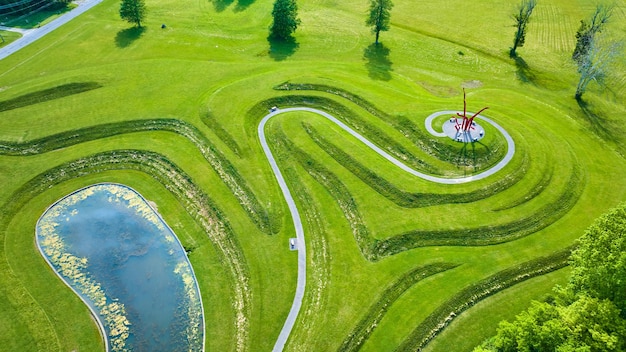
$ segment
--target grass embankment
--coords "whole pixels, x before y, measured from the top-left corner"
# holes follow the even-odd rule
[[[24,102],[13,109],[0,111],[0,140],[23,155],[0,155],[0,203],[3,207],[0,255],[0,307],[1,345],[14,350],[96,350],[103,345],[86,309],[52,274],[33,246],[34,222],[49,204],[74,190],[91,183],[107,181],[126,183],[157,203],[160,212],[191,252],[190,258],[200,282],[207,321],[208,350],[270,350],[289,309],[295,282],[295,254],[287,249],[287,239],[293,236],[288,212],[257,140],[256,125],[269,107],[301,104],[329,111],[411,166],[431,174],[468,175],[481,170],[459,165],[460,145],[428,135],[423,126],[425,116],[440,110],[462,110],[462,86],[467,87],[469,111],[489,105],[486,115],[505,127],[516,141],[517,153],[509,166],[490,178],[466,185],[439,185],[409,177],[321,118],[304,112],[280,115],[268,125],[272,144],[305,219],[309,272],[305,303],[287,350],[338,350],[353,333],[359,336],[355,349],[377,351],[412,345],[444,317],[468,303],[468,287],[481,291],[493,276],[541,257],[549,258],[570,245],[599,214],[626,198],[626,162],[621,151],[626,144],[622,116],[626,115],[626,69],[622,60],[609,79],[610,91],[591,86],[580,106],[573,99],[577,71],[569,59],[579,21],[593,11],[594,5],[559,1],[537,5],[519,61],[507,58],[512,35],[510,15],[517,1],[485,3],[456,0],[441,2],[395,1],[390,32],[381,33],[382,47],[372,47],[373,36],[363,24],[366,7],[360,0],[299,2],[302,23],[292,44],[267,42],[272,1],[212,1],[193,4],[162,0],[150,4],[144,30],[134,30],[118,18],[119,1],[107,0],[39,41],[3,60],[0,69],[0,102]],[[482,150],[477,145],[475,162],[484,170],[498,161],[504,151],[501,139],[489,131]],[[445,262],[461,265],[420,280],[403,280],[410,272]],[[525,299],[541,296],[550,286],[530,279],[516,294]],[[116,164],[92,159],[124,150],[157,159],[137,158]],[[44,97],[43,92],[75,82],[98,82],[99,88],[76,92],[64,89]],[[480,341],[487,330],[472,329],[469,320],[457,319],[452,328],[469,333],[468,340]],[[607,35],[624,37],[624,11],[617,11]],[[445,331],[428,348],[445,351],[458,345]],[[83,171],[44,177],[84,159]],[[494,307],[514,316],[516,306]],[[496,294],[481,301],[487,307],[497,300]],[[217,224],[229,224],[211,238]],[[289,91],[273,89],[288,82]]]
[[[19,33],[12,31],[8,31],[0,30],[0,36],[2,36],[3,40],[0,40],[0,48],[10,44],[12,42],[22,37],[23,36]]]

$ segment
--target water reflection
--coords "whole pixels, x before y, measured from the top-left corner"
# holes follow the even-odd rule
[[[125,186],[114,184],[98,184],[80,190],[58,201],[43,214],[37,225],[37,243],[44,257],[61,278],[87,303],[105,331],[108,345],[112,351],[132,350],[137,351],[202,351],[204,326],[200,296],[193,271],[182,247],[169,227],[138,193]]]

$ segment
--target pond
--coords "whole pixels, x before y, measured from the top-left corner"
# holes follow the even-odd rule
[[[106,341],[108,351],[204,351],[204,321],[202,303],[194,272],[183,248],[173,232],[144,198],[131,188],[117,184],[98,184],[84,188],[61,199],[46,210],[37,223],[36,238],[40,252],[56,273],[88,306],[97,319]]]

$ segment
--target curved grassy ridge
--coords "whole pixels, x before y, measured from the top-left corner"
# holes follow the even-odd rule
[[[242,156],[242,151],[235,139],[224,129],[215,117],[210,111],[205,111],[207,112],[202,113],[200,117],[201,121],[216,134],[219,139],[236,155],[240,157]]]
[[[240,175],[236,169],[220,151],[194,126],[179,119],[148,119],[146,120],[135,120],[98,125],[59,133],[26,142],[18,142],[0,141],[0,155],[8,155],[19,156],[39,154],[85,142],[123,134],[148,131],[166,131],[175,133],[186,138],[195,145],[214,170],[234,195],[249,217],[260,230],[268,234],[277,232],[280,225],[276,223],[272,224],[268,211],[264,209],[246,182]]]
[[[376,144],[383,147],[387,152],[417,170],[427,173],[437,175],[443,174],[443,171],[418,158],[408,151],[405,147],[398,143],[379,129],[370,124],[356,115],[349,109],[343,105],[331,99],[325,97],[309,95],[284,95],[286,96],[275,97],[259,102],[248,111],[248,119],[247,123],[256,126],[252,121],[258,122],[260,110],[264,112],[274,106],[288,107],[291,106],[304,106],[318,108],[328,112],[339,119],[342,120],[355,130],[362,134],[371,141]]]
[[[454,166],[464,166],[459,157],[459,151],[457,147],[448,143],[442,143],[440,139],[434,137],[417,126],[410,120],[403,116],[395,116],[387,113],[365,99],[357,95],[340,88],[327,85],[306,83],[300,84],[286,82],[273,88],[277,90],[296,91],[317,91],[335,95],[346,99],[361,107],[369,113],[396,129],[412,142],[416,146],[429,155]],[[482,170],[494,165],[503,158],[506,152],[506,145],[500,137],[499,139],[493,139],[491,144],[479,149],[474,158],[473,164],[479,166]]]
[[[465,193],[446,194],[424,193],[411,193],[400,189],[362,164],[324,137],[314,128],[310,125],[303,122],[304,129],[316,144],[340,164],[351,172],[378,193],[401,207],[416,208],[445,204],[456,204],[473,202],[486,198],[503,191],[519,182],[524,176],[530,167],[530,159],[526,153],[523,156],[522,164],[511,173],[490,184],[479,190]]]
[[[536,232],[554,223],[562,217],[574,206],[581,195],[587,178],[581,167],[577,164],[573,168],[564,190],[558,198],[548,203],[533,213],[518,220],[503,224],[466,229],[444,230],[416,230],[392,236],[383,240],[374,239],[369,232],[358,209],[358,206],[347,188],[339,178],[331,171],[316,161],[307,153],[290,142],[284,134],[273,131],[272,138],[291,151],[291,157],[298,161],[314,179],[328,189],[339,205],[349,223],[356,241],[364,257],[369,260],[373,261],[414,248],[428,246],[481,246],[497,244],[518,239]],[[377,186],[369,184],[375,190]]]
[[[249,283],[249,269],[241,248],[227,220],[208,195],[198,188],[188,175],[163,155],[153,152],[138,150],[116,150],[99,153],[57,166],[42,173],[28,181],[12,194],[8,201],[2,206],[0,216],[0,233],[4,233],[10,221],[21,208],[34,197],[51,187],[65,181],[90,174],[111,170],[128,169],[141,171],[150,175],[159,182],[178,199],[202,228],[221,257],[221,261],[228,269],[233,292],[233,306],[235,310],[236,339],[239,351],[247,344],[251,298]]]
[[[301,218],[306,227],[308,261],[307,266],[307,282],[302,309],[299,314],[298,321],[291,334],[289,342],[290,349],[298,351],[306,351],[317,342],[317,337],[312,330],[317,315],[325,310],[328,305],[327,290],[331,283],[331,262],[330,245],[326,236],[327,230],[324,225],[323,221],[312,197],[302,183],[294,168],[289,166],[280,168],[286,178],[297,182],[290,183],[290,188],[293,193],[298,195],[298,202],[303,206],[299,207]],[[285,161],[286,148],[277,147],[277,155]]]
[[[372,252],[376,255],[382,257],[395,254],[408,249],[426,246],[480,246],[497,244],[515,240],[539,231],[554,223],[567,214],[574,206],[582,194],[583,188],[586,181],[586,175],[580,166],[576,165],[573,169],[563,193],[555,200],[545,205],[530,215],[505,224],[466,229],[430,231],[417,230],[394,236],[384,240],[374,241]]]
[[[505,289],[529,279],[560,269],[568,265],[569,256],[574,247],[572,246],[548,256],[538,258],[501,271],[489,277],[463,289],[443,304],[438,307],[412,331],[410,335],[397,347],[395,351],[418,351],[423,348],[432,340],[457,316],[473,306],[480,301]]]
[[[431,276],[457,267],[460,264],[446,263],[437,263],[416,268],[406,273],[388,287],[385,290],[355,327],[343,342],[338,351],[357,351],[362,346],[385,315],[389,307],[406,291],[420,281]]]
[[[53,100],[76,94],[103,87],[99,82],[74,82],[26,94],[11,99],[0,101],[0,112],[25,107],[30,105]]]
[[[542,177],[529,190],[523,197],[516,198],[510,203],[494,209],[494,211],[501,211],[511,209],[530,201],[541,194],[544,190],[545,191],[551,182],[554,174],[554,167],[547,166],[542,174]],[[555,164],[549,163],[553,166]]]

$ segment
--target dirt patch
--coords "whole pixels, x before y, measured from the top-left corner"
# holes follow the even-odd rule
[[[483,86],[483,83],[479,80],[469,80],[471,81],[466,81],[461,84],[461,87],[464,88],[478,88]]]

